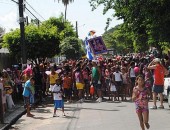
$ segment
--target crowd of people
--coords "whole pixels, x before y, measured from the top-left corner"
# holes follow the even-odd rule
[[[167,55],[162,58],[156,58],[152,55],[153,56],[146,56],[139,54],[136,55],[132,54],[127,56],[117,56],[110,58],[105,58],[101,57],[92,61],[87,59],[73,60],[66,60],[57,65],[54,63],[42,63],[38,65],[31,65],[26,68],[21,72],[16,65],[12,71],[7,70],[3,70],[1,76],[1,84],[3,84],[4,92],[3,96],[4,112],[7,105],[9,109],[15,106],[11,95],[17,94],[21,99],[23,95],[26,105],[27,103],[27,108],[30,103],[34,104],[36,97],[41,101],[43,101],[47,95],[51,95],[54,100],[55,107],[53,116],[56,116],[56,112],[57,108],[63,108],[63,116],[64,114],[64,104],[63,99],[68,103],[75,101],[82,103],[86,99],[91,100],[95,100],[100,103],[105,99],[115,101],[124,101],[133,99],[135,101],[138,115],[142,123],[141,112],[148,111],[147,103],[143,103],[145,107],[141,109],[141,102],[139,103],[140,92],[144,91],[142,95],[140,101],[142,98],[147,99],[145,98],[153,99],[154,103],[153,109],[157,108],[156,104],[156,100],[157,94],[160,94],[161,102],[160,108],[164,108],[163,103],[163,83],[164,75],[168,76],[168,72],[170,64],[170,55]],[[146,117],[144,117],[146,121],[145,124],[147,128],[150,128]],[[27,115],[29,116],[33,116],[28,110]],[[29,92],[25,89],[29,87]],[[141,125],[143,130],[144,125]],[[143,82],[141,86],[141,81]]]

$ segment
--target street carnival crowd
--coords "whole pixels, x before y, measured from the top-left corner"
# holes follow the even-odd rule
[[[27,108],[27,116],[31,117],[35,115],[30,114],[30,106],[34,108],[34,104],[37,99],[41,102],[43,102],[47,96],[51,96],[54,101],[54,117],[56,116],[56,112],[57,108],[62,108],[63,114],[65,117],[64,110],[64,103],[69,103],[77,101],[77,102],[81,103],[87,100],[94,100],[99,103],[106,99],[113,101],[119,101],[134,100],[136,107],[136,111],[140,120],[140,124],[142,129],[144,129],[144,123],[147,129],[149,128],[148,117],[148,99],[155,99],[156,95],[152,94],[153,89],[153,85],[156,79],[154,77],[154,67],[155,63],[160,63],[164,70],[164,75],[166,74],[168,77],[168,71],[170,67],[170,55],[168,54],[163,56],[163,58],[157,58],[153,55],[146,55],[143,53],[139,53],[137,54],[130,54],[125,56],[121,55],[110,58],[99,57],[98,59],[92,60],[85,59],[73,60],[67,60],[63,61],[59,64],[52,63],[48,62],[37,65],[28,65],[23,71],[16,65],[11,68],[5,69],[0,73],[0,86],[3,92],[2,97],[3,108],[4,112],[11,109],[15,108],[15,102],[12,98],[17,98],[17,100],[23,100],[24,96],[25,107]],[[144,121],[141,117],[141,112],[146,112],[146,116],[144,113]],[[157,109],[156,100],[152,108]],[[144,99],[142,103],[136,98]],[[163,108],[163,104],[162,102],[160,108]],[[143,106],[141,109],[141,103]],[[157,94],[162,92],[158,92]]]

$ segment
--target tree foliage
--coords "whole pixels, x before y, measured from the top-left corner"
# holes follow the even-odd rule
[[[26,46],[27,58],[34,61],[38,58],[40,59],[51,58],[57,54],[61,53],[60,52],[59,46],[61,42],[64,38],[64,31],[66,36],[75,36],[75,33],[73,27],[70,22],[67,22],[67,24],[63,24],[63,17],[58,17],[60,18],[50,18],[49,20],[45,21],[38,27],[36,25],[32,24],[29,25],[25,27],[25,40]],[[20,33],[20,29],[16,29],[4,35],[3,40],[3,46],[6,46],[9,50],[11,54],[18,58],[18,60],[20,59],[21,55]]]
[[[133,49],[133,41],[130,39],[132,39],[130,34],[129,36],[129,33],[126,33],[123,28],[123,24],[119,25],[117,25],[117,26],[109,30],[103,34],[103,38],[105,43],[108,48],[113,48],[111,49],[115,50],[116,53],[124,53],[128,52]]]
[[[131,34],[132,34],[132,39],[135,46],[134,46],[137,51],[139,48],[139,51],[144,49],[143,47],[144,45],[145,49],[150,45],[156,46],[159,49],[163,48],[163,46],[166,46],[170,41],[170,12],[170,1],[168,0],[90,0],[90,3],[92,7],[92,9],[94,9],[101,5],[104,5],[103,13],[105,13],[109,10],[114,10],[113,12],[113,16],[124,20],[124,29]]]
[[[79,59],[83,54],[82,48],[81,44],[82,46],[82,41],[75,37],[67,37],[69,38],[65,38],[61,44],[60,47],[62,56],[63,55],[65,55],[67,59]]]
[[[2,27],[0,27],[0,47],[1,49],[1,44],[3,35],[5,34],[5,29]]]

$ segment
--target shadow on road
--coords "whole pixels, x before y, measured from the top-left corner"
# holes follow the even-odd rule
[[[63,118],[72,119],[80,119],[78,117],[70,116],[67,115]]]
[[[64,107],[67,108],[75,108],[75,109],[71,111],[79,111],[83,109],[91,110],[95,110],[106,111],[119,111],[121,110],[115,109],[108,109],[94,108],[89,108],[85,107],[87,108],[83,107],[79,108],[75,107]]]
[[[48,119],[50,118],[38,117],[33,117],[31,118],[36,119],[43,120]]]
[[[118,107],[127,107],[127,105],[121,105],[119,106],[115,106]]]

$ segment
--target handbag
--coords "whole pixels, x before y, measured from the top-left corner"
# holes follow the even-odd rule
[[[94,95],[94,90],[95,92],[94,88],[93,84],[92,86],[91,84],[90,91],[90,95]]]

